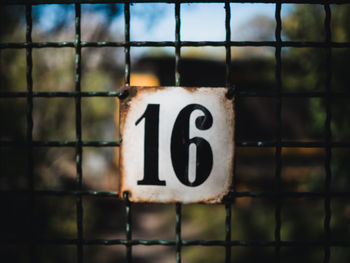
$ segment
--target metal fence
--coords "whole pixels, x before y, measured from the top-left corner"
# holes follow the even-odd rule
[[[177,251],[173,261],[182,262],[182,248],[186,246],[220,246],[225,248],[225,262],[235,262],[230,248],[237,246],[252,247],[269,247],[274,249],[274,257],[268,261],[281,262],[280,253],[282,247],[318,247],[323,249],[323,262],[331,262],[331,247],[350,247],[350,241],[336,241],[331,238],[331,202],[340,197],[349,200],[350,192],[333,192],[331,188],[332,174],[331,170],[332,148],[350,148],[350,142],[332,140],[331,123],[332,118],[331,105],[332,98],[349,98],[350,92],[331,92],[332,66],[332,50],[338,48],[350,48],[350,42],[336,42],[332,41],[330,4],[346,4],[347,1],[336,0],[320,1],[296,0],[274,1],[270,0],[222,1],[189,1],[194,2],[215,2],[225,4],[226,21],[225,19],[226,41],[182,41],[180,31],[181,21],[180,16],[181,6],[188,1],[164,1],[175,6],[175,41],[156,42],[144,41],[130,41],[130,7],[131,3],[158,2],[163,1],[64,0],[47,1],[43,0],[1,0],[2,5],[25,5],[26,35],[25,42],[15,43],[0,43],[0,49],[24,49],[26,53],[26,82],[27,90],[23,92],[0,92],[0,98],[26,98],[26,141],[0,141],[0,147],[21,147],[26,151],[28,164],[27,175],[29,182],[26,191],[9,190],[1,191],[1,195],[24,195],[29,198],[32,212],[34,197],[51,195],[58,196],[76,196],[76,217],[77,235],[74,239],[37,240],[35,230],[31,231],[29,237],[22,240],[4,240],[0,242],[25,243],[34,248],[37,244],[46,243],[61,245],[67,244],[76,245],[77,251],[76,262],[84,262],[83,251],[87,245],[125,245],[127,262],[132,262],[134,246],[172,246]],[[130,85],[130,49],[134,47],[175,47],[175,86],[181,86],[181,47],[204,47],[206,46],[224,47],[226,51],[226,86],[231,88],[231,47],[271,47],[275,49],[275,75],[276,89],[272,91],[247,91],[236,89],[235,97],[267,97],[276,99],[277,114],[276,137],[274,141],[236,141],[236,147],[275,147],[275,158],[274,190],[270,192],[240,192],[234,187],[225,199],[224,203],[226,216],[225,223],[225,240],[183,240],[182,235],[182,204],[174,204],[176,219],[175,240],[144,240],[132,239],[132,203],[128,201],[127,193],[124,193],[125,203],[125,239],[101,240],[87,240],[83,234],[83,199],[87,196],[121,198],[118,192],[94,191],[85,191],[82,187],[82,159],[83,147],[119,147],[120,141],[82,141],[82,97],[122,97],[118,91],[95,92],[82,92],[81,87],[81,49],[88,47],[123,47],[125,52],[125,84]],[[282,49],[292,47],[312,47],[326,50],[325,90],[316,92],[287,92],[282,90],[281,55]],[[285,192],[281,190],[282,149],[291,147],[308,148],[322,148],[325,152],[324,168],[326,173],[323,192]],[[75,49],[75,92],[33,92],[33,65],[32,52],[34,48],[67,47]],[[284,141],[281,134],[282,120],[282,98],[322,98],[325,102],[326,119],[324,125],[325,135],[323,140],[315,142],[293,141]],[[48,190],[35,190],[33,180],[33,150],[37,147],[75,147],[77,190],[52,191]],[[59,97],[75,98],[75,141],[33,141],[33,99],[38,97],[46,98]],[[305,198],[321,198],[324,203],[324,218],[323,239],[314,241],[285,241],[281,239],[281,231],[282,227],[281,212],[284,200],[289,199]],[[231,235],[233,224],[231,219],[232,205],[236,199],[246,197],[271,199],[274,203],[274,236],[274,240],[232,240]],[[232,41],[230,24],[231,16],[230,3],[275,3],[275,41]],[[125,29],[125,41],[117,42],[85,42],[81,40],[81,4],[110,3],[124,3]],[[32,42],[32,5],[49,4],[75,4],[75,42]],[[320,42],[312,41],[282,41],[281,6],[286,3],[323,5],[325,17],[324,24],[325,40]],[[34,251],[31,255],[31,262],[36,262]],[[239,103],[236,108],[236,115],[240,115]]]

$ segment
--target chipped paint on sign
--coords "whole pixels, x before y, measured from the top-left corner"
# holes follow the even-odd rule
[[[151,202],[214,203],[221,202],[224,195],[228,193],[232,182],[234,146],[234,101],[226,98],[227,88],[219,88],[145,87],[124,87],[123,91],[128,90],[129,96],[121,102],[121,121],[120,126],[122,137],[120,161],[121,185],[120,192],[128,191],[130,200],[136,202]]]

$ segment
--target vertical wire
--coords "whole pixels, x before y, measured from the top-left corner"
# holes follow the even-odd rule
[[[27,124],[26,131],[27,149],[28,171],[28,185],[30,193],[29,200],[29,205],[30,213],[29,217],[30,233],[30,262],[36,262],[34,238],[35,237],[34,216],[34,187],[33,166],[34,166],[32,142],[33,142],[33,81],[32,74],[33,68],[32,49],[31,45],[32,41],[32,5],[26,5],[26,42],[28,46],[26,48],[26,63],[27,99],[26,114]]]
[[[175,228],[176,234],[176,263],[181,263],[181,247],[182,243],[181,232],[181,228],[182,214],[181,207],[182,207],[180,203],[176,203],[176,230]]]
[[[129,199],[129,192],[124,192],[123,195],[125,201],[126,209],[126,226],[125,224],[126,238],[127,243],[126,246],[126,258],[128,263],[131,263],[132,261],[132,246],[130,243],[132,239],[132,216],[131,203]]]
[[[330,194],[331,190],[331,181],[332,177],[331,170],[331,130],[331,98],[330,94],[331,90],[332,66],[331,68],[332,50],[330,45],[331,43],[331,12],[329,3],[324,5],[325,15],[325,20],[324,24],[325,26],[326,36],[325,40],[327,45],[326,66],[326,86],[325,84],[326,94],[325,102],[326,108],[325,133],[326,148],[325,149],[326,154],[325,167],[326,174],[325,183],[325,195],[326,193],[324,204],[325,211],[324,226],[324,263],[328,263],[330,261],[331,251],[330,247],[331,235],[331,198]]]
[[[130,85],[130,5],[129,3],[125,3],[124,5],[124,9],[125,27],[125,43],[126,43],[124,51],[125,53],[125,85],[128,86]]]
[[[231,48],[230,44],[231,38],[231,34],[230,21],[231,17],[230,2],[226,0],[225,4],[226,18],[225,22],[226,36],[226,41],[225,45],[226,51],[226,88],[230,88],[231,84]],[[225,244],[226,242],[225,251],[226,249],[225,262],[227,263],[231,262],[231,244],[230,246],[231,238],[231,215],[232,211],[230,202],[225,203],[225,210],[226,214],[225,221]]]
[[[231,87],[231,48],[230,44],[231,40],[231,32],[230,23],[231,17],[230,2],[226,0],[225,5],[226,16],[225,20],[226,40],[225,44],[226,54],[226,87],[229,88]]]
[[[225,261],[226,263],[230,263],[231,261],[231,243],[230,245],[231,239],[231,216],[232,214],[231,203],[229,202],[225,204],[226,215],[225,222],[225,239],[226,245],[225,249],[226,249]]]
[[[175,34],[175,86],[180,86],[181,81],[180,70],[180,66],[181,48],[180,29],[181,28],[180,9],[180,3],[176,3],[175,6],[175,21],[176,25]]]
[[[81,98],[80,94],[81,90],[81,4],[75,4],[75,90],[78,94],[75,98],[76,124],[76,162],[77,182],[77,186],[80,191],[82,188],[82,143],[81,104]],[[77,259],[78,263],[83,263],[83,203],[82,196],[78,195],[76,202],[77,212],[77,236],[78,240],[77,247]]]
[[[125,53],[125,76],[124,74],[125,81],[125,85],[128,86],[130,85],[130,4],[125,2],[124,7],[125,30],[125,43],[126,43],[124,51]],[[126,209],[126,223],[125,227],[126,233],[126,242],[127,240],[126,249],[126,259],[128,263],[132,263],[132,246],[130,242],[131,242],[132,238],[132,210],[131,203],[129,199],[129,193],[124,191],[123,196],[125,201]]]
[[[281,93],[282,88],[281,69],[281,50],[282,46],[281,33],[282,28],[281,15],[281,4],[280,0],[276,4],[275,15],[276,25],[275,36],[276,42],[275,57],[276,63],[275,76],[277,87],[277,91],[278,95],[277,100],[277,119],[276,142],[276,146],[275,161],[276,165],[275,176],[275,192],[280,194],[281,180],[281,168],[282,164],[281,151],[281,129],[282,123],[281,112],[282,108]],[[275,231],[274,236],[276,244],[275,249],[276,262],[280,262],[280,252],[281,230],[281,200],[279,195],[276,195],[275,206]]]
[[[180,86],[181,84],[180,67],[181,47],[180,28],[181,24],[180,13],[180,3],[176,2],[178,3],[175,3],[175,35],[175,86]],[[176,224],[175,228],[176,238],[176,263],[181,263],[181,252],[182,242],[181,233],[182,207],[180,203],[176,203],[175,207],[176,211]]]

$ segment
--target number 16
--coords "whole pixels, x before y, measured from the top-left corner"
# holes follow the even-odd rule
[[[199,104],[190,104],[183,108],[178,115],[175,121],[172,132],[170,149],[172,164],[174,170],[177,177],[182,184],[193,187],[201,185],[210,175],[213,165],[213,157],[212,150],[208,141],[200,137],[189,138],[190,119],[191,113],[195,110],[200,110],[204,115],[196,118],[195,123],[197,129],[202,130],[206,130],[210,129],[213,123],[213,117],[207,108]],[[162,186],[166,185],[166,181],[160,180],[158,168],[159,156],[159,118],[160,104],[148,104],[146,109],[142,116],[134,123],[137,125],[145,118],[144,162],[144,178],[136,183],[139,185],[155,185]],[[188,169],[189,165],[189,150],[191,143],[196,146],[196,170],[194,182],[190,182]]]

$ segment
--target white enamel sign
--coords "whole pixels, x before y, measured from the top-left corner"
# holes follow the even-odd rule
[[[211,203],[220,202],[231,186],[233,167],[234,143],[234,100],[226,98],[227,88],[193,88],[171,87],[128,87],[128,97],[121,102],[121,132],[122,138],[120,163],[121,181],[121,192],[128,191],[130,200],[136,202],[171,202],[194,203],[198,202]]]

